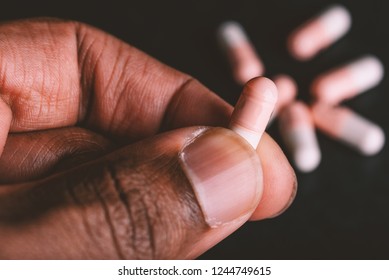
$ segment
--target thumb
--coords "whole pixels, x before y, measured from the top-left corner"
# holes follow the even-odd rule
[[[194,258],[208,249],[242,225],[248,219],[258,204],[262,191],[262,177],[260,161],[254,149],[240,137],[231,131],[221,128],[186,128],[165,133],[127,147],[103,159],[28,186],[7,186],[8,194],[0,193],[0,242],[4,245],[0,258],[43,258],[68,259],[72,258],[113,259],[121,258],[140,259]]]

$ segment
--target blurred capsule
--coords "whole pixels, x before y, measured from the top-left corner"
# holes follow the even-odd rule
[[[281,74],[274,77],[273,80],[277,88],[278,92],[278,98],[274,111],[272,115],[272,119],[276,117],[283,108],[294,100],[297,94],[297,85],[295,81],[292,77],[289,76],[284,74]]]
[[[280,133],[291,155],[296,167],[303,172],[309,172],[314,170],[319,165],[321,158],[321,153],[316,136],[313,122],[309,108],[303,103],[299,101],[295,101],[284,108],[279,116]]]
[[[385,136],[383,130],[375,124],[352,111],[344,107],[333,107],[323,104],[317,104],[312,107],[312,110],[314,121],[317,127],[325,133],[332,137],[345,143],[357,150],[364,155],[373,155],[379,152],[383,148],[385,141]]]
[[[328,47],[348,32],[351,26],[351,17],[349,11],[344,7],[340,5],[333,5],[295,30],[288,39],[288,48],[290,52],[296,59],[303,60],[307,60],[313,57],[322,50]]]
[[[263,75],[264,71],[264,66],[247,36],[243,28],[239,23],[232,21],[228,21],[221,25],[218,31],[218,37],[221,45],[228,57],[233,73],[234,79],[240,84],[244,84],[252,78]]]
[[[251,80],[246,84],[236,105],[232,114],[230,124],[230,128],[244,138],[256,149],[263,133],[268,123],[276,102],[277,102],[277,89],[272,81],[264,77],[259,77]]]
[[[354,61],[325,73],[316,78],[312,84],[311,90],[316,99],[319,101],[331,104],[337,104],[344,100],[355,96],[377,85],[382,80],[384,73],[384,69],[380,60],[374,56],[368,55],[369,56],[364,56]]]

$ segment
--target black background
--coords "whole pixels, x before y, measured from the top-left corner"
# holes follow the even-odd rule
[[[216,42],[215,30],[224,20],[237,20],[244,26],[265,64],[267,77],[281,72],[289,74],[297,80],[299,87],[299,99],[309,101],[308,87],[313,78],[323,71],[364,54],[374,54],[382,60],[389,71],[389,5],[384,1],[339,1],[351,11],[354,23],[349,34],[310,62],[297,62],[288,55],[285,45],[286,36],[295,27],[322,9],[336,2],[307,0],[235,1],[145,1],[104,1],[99,2],[85,1],[8,1],[0,5],[0,21],[39,16],[48,16],[79,20],[96,26],[143,50],[161,61],[192,75],[232,104],[237,101],[241,88],[233,82],[228,65]],[[365,157],[319,133],[319,141],[322,151],[322,162],[317,170],[308,174],[298,174],[299,188],[297,198],[289,210],[279,218],[248,224],[206,253],[201,258],[212,259],[389,259],[389,152],[387,146],[377,156]],[[389,74],[379,86],[344,104],[383,127],[387,136],[389,130],[389,94],[388,90]],[[268,131],[282,146],[277,129],[277,122]]]

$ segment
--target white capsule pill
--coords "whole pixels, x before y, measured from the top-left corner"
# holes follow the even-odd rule
[[[244,30],[242,26],[238,23],[233,21],[222,23],[218,31],[218,38],[222,47],[226,53],[232,68],[234,78],[238,83],[243,85],[252,78],[263,75],[264,71],[264,66]]]
[[[382,80],[384,73],[383,65],[379,59],[373,56],[369,55],[360,58],[354,61],[325,73],[316,78],[312,84],[311,91],[314,96],[318,101],[333,104],[337,104],[344,100],[355,96],[377,85]]]
[[[321,158],[321,153],[316,136],[313,122],[310,111],[306,105],[300,101],[296,101],[286,106],[279,116],[280,133],[291,155],[296,167],[303,172],[309,172],[314,170],[319,165]]]
[[[278,92],[278,99],[273,113],[272,118],[276,117],[279,112],[287,105],[291,103],[295,98],[297,94],[297,85],[295,81],[292,77],[289,76],[284,74],[281,74],[274,77],[273,80],[277,88]]]
[[[379,152],[383,148],[385,141],[385,136],[383,131],[380,127],[347,108],[343,107],[332,107],[325,104],[315,104],[312,108],[313,117],[315,123],[320,130],[332,137],[343,142],[352,147],[364,155],[373,155]]]
[[[322,50],[328,47],[347,33],[351,26],[351,17],[349,11],[344,7],[340,5],[333,5],[295,30],[288,39],[288,48],[291,54],[296,58],[300,60],[307,60],[313,57]]]
[[[246,84],[236,105],[232,114],[229,127],[234,131],[244,138],[256,149],[263,133],[268,123],[276,102],[277,102],[277,89],[272,81],[264,77],[259,77],[251,80]]]

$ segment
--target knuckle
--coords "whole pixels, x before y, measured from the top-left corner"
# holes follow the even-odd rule
[[[99,207],[89,216],[84,217],[85,223],[90,224],[88,228],[94,228],[93,237],[94,243],[103,243],[110,244],[110,253],[112,258],[131,259],[151,259],[174,258],[180,257],[181,247],[194,241],[200,230],[201,232],[206,226],[202,217],[201,211],[197,204],[189,184],[180,185],[175,183],[183,180],[179,165],[175,160],[159,158],[143,164],[136,164],[129,159],[108,163],[100,170],[93,174],[101,174],[93,180],[88,180],[87,184],[94,190]],[[100,213],[100,222],[96,224],[96,212]]]
[[[110,177],[109,184],[116,198],[113,205],[117,212],[123,212],[119,219],[115,219],[112,215],[110,223],[115,227],[114,237],[117,241],[117,250],[121,257],[127,258],[148,259],[155,258],[155,240],[156,222],[157,214],[154,207],[155,203],[154,197],[150,193],[147,187],[147,178],[141,173],[134,169],[129,175],[126,167],[127,174],[123,174],[116,166],[105,168],[106,175]]]
[[[102,254],[110,258],[129,259],[151,259],[158,258],[158,249],[156,245],[159,237],[156,233],[163,230],[160,227],[159,212],[155,195],[150,192],[148,180],[142,173],[142,168],[135,167],[127,160],[125,163],[109,165],[105,165],[98,171],[93,172],[92,179],[87,176],[83,184],[85,188],[89,190],[83,192],[79,187],[73,195],[82,205],[88,204],[88,211],[82,213],[83,223],[86,229],[94,229],[89,231],[88,234],[92,233],[90,239],[100,250],[98,254]],[[89,203],[91,199],[97,202],[92,212]],[[106,246],[101,246],[101,244],[106,244]]]

